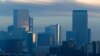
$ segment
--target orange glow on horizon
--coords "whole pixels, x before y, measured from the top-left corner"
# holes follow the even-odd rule
[[[89,5],[100,6],[100,0],[76,0],[76,2]]]

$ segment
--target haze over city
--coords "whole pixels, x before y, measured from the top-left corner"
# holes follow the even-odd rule
[[[61,24],[62,28],[62,31],[63,39],[65,39],[65,31],[67,31],[71,30],[72,26],[72,10],[76,9],[80,10],[78,9],[84,10],[84,9],[88,10],[89,18],[89,28],[93,29],[92,30],[92,40],[100,40],[100,28],[99,30],[100,26],[99,24],[100,22],[100,1],[98,0],[87,0],[89,1],[85,0],[27,0],[29,1],[25,0],[0,0],[0,29],[2,30],[6,30],[9,25],[12,25],[13,21],[13,10],[16,9],[28,9],[30,11],[30,15],[34,18],[34,32],[40,32],[44,30],[43,28],[48,25],[51,24],[57,24],[57,23]]]
[[[98,0],[0,0],[0,56],[100,56],[100,17],[100,1]]]

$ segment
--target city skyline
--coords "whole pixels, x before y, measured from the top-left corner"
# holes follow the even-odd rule
[[[0,39],[1,43],[0,44],[1,53],[0,55],[18,56],[22,55],[20,56],[26,56],[24,55],[29,56],[82,56],[80,55],[85,56],[96,56],[100,55],[100,40],[98,41],[94,41],[90,42],[91,38],[91,30],[93,29],[89,28],[88,27],[88,10],[73,10],[72,13],[72,31],[68,31],[68,32],[65,30],[63,31],[68,33],[66,33],[66,39],[62,41],[62,37],[65,35],[61,35],[64,33],[60,32],[64,30],[60,29],[63,27],[59,24],[50,24],[50,26],[46,26],[42,29],[44,29],[44,32],[41,31],[36,33],[35,34],[34,30],[32,30],[35,26],[33,25],[35,25],[32,18],[29,14],[29,10],[23,9],[17,9],[13,10],[13,25],[9,25],[8,27],[8,31],[0,31],[0,38],[4,38],[5,39]],[[28,26],[28,31],[27,29]],[[48,21],[47,22],[48,24]]]
[[[84,9],[88,10],[89,14],[89,28],[93,29],[92,30],[92,40],[97,40],[99,39],[100,40],[99,36],[100,36],[99,32],[100,34],[99,27],[100,29],[99,21],[100,21],[99,17],[100,19],[99,14],[100,12],[99,11],[100,7],[99,9],[99,4],[98,0],[91,0],[93,1],[89,0],[88,2],[81,0],[73,0],[75,1],[69,0],[58,0],[60,1],[56,0],[47,0],[50,1],[56,1],[54,2],[44,2],[46,0],[41,0],[36,2],[37,3],[29,3],[25,0],[18,1],[12,2],[5,0],[0,0],[0,22],[1,30],[3,30],[7,29],[7,26],[12,25],[13,20],[12,13],[13,9],[29,9],[30,13],[31,16],[32,14],[32,18],[36,19],[33,21],[35,21],[35,25],[36,29],[35,27],[36,32],[39,32],[45,30],[43,29],[46,25],[47,26],[50,24],[55,24],[60,23],[58,24],[62,25],[63,33],[65,35],[65,32],[63,31],[67,30],[65,31],[73,30],[71,29],[72,27],[72,23],[71,25],[72,17],[71,19],[72,15],[72,10],[75,9]],[[48,24],[45,24],[48,22],[44,22],[45,20],[49,20]],[[40,4],[41,1],[44,3]],[[65,36],[64,36],[63,41],[65,38]],[[23,2],[26,1],[25,3]],[[47,4],[48,3],[50,4]],[[56,21],[58,22],[55,22]]]
[[[0,0],[0,56],[100,56],[100,24],[99,26],[100,20],[100,1],[98,0]]]
[[[65,23],[70,23],[71,24],[72,21],[71,20],[69,22],[64,22],[64,24],[63,25],[61,24],[62,27],[63,28],[62,31],[64,31],[62,32],[62,36],[63,37],[62,40],[65,40],[66,36],[65,36],[66,34],[65,33],[66,33],[66,31],[68,31],[71,30],[72,27],[72,25],[67,25],[67,24],[65,24]],[[53,24],[57,24],[57,23],[55,23],[55,21],[53,21],[53,23],[50,23],[45,25],[45,22],[43,23],[44,25],[42,26],[42,24],[40,25],[37,24],[37,26],[36,25],[34,26],[35,29],[34,30],[35,33],[42,32],[44,31],[44,27],[47,26],[50,24],[53,25]],[[34,19],[34,24],[35,24],[40,22],[38,22],[40,20]],[[68,30],[65,30],[65,28],[64,27],[68,26],[69,29]],[[93,33],[91,34],[92,35],[92,39],[93,39]],[[47,21],[48,19],[47,19],[49,17],[45,18]],[[37,28],[37,26],[40,26],[40,28],[39,27]],[[63,22],[62,20],[60,23]],[[67,20],[68,18],[66,19],[66,18],[64,20],[66,19]],[[63,16],[61,16],[62,18]],[[37,20],[36,22],[35,20]],[[94,30],[94,29],[91,29]],[[61,19],[59,18],[61,20]],[[58,22],[59,23],[59,21]],[[34,18],[35,18],[35,17]],[[52,18],[52,17],[51,17]],[[50,20],[50,19],[49,20]],[[57,20],[57,19],[56,19]],[[51,20],[52,21],[52,20]],[[12,24],[11,25],[12,25]],[[8,25],[9,26],[9,25]],[[6,26],[7,27],[7,26]],[[89,27],[90,28],[90,27]],[[37,29],[36,28],[37,28]]]

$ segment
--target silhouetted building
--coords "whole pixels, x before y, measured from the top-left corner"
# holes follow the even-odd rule
[[[85,48],[85,53],[89,56],[100,56],[100,41],[94,41],[91,43],[86,45],[85,47],[86,49]]]
[[[96,55],[96,42],[94,41],[92,42],[93,48],[93,55]]]
[[[68,40],[70,41],[63,41],[62,46],[62,55],[66,56],[70,55],[68,56],[75,55],[76,47],[76,43],[72,40]]]
[[[45,28],[45,32],[51,34],[52,36],[52,46],[61,46],[61,26],[58,24],[54,25],[51,25]]]
[[[33,55],[29,53],[28,50],[25,40],[19,39],[5,39],[7,40],[3,40],[5,45],[5,46],[2,53],[0,54],[7,56],[29,56]]]
[[[88,15],[87,10],[73,10],[73,21],[72,25],[73,23],[72,27],[73,25],[72,29],[74,34],[74,40],[76,41],[77,45],[82,46],[88,43],[89,41],[87,40],[91,38],[89,37],[88,36]]]
[[[100,54],[100,41],[97,41],[95,42],[96,46],[96,54]]]
[[[57,47],[58,46],[54,47],[50,47],[50,52],[49,56],[62,56],[62,47],[61,46]]]
[[[84,54],[86,55],[84,56],[88,55],[87,56],[93,55],[93,44],[91,43],[84,45],[82,49]]]
[[[91,44],[91,29],[88,29],[88,41],[87,39],[89,45],[90,42]]]
[[[26,45],[24,41],[25,40],[17,39],[8,39],[6,40],[5,41],[5,48],[4,53],[8,53],[21,54],[29,52],[26,50]]]
[[[26,44],[27,44],[28,52],[32,54],[33,52],[33,46],[34,48],[33,41],[33,33],[27,33]]]
[[[33,34],[33,18],[29,18],[29,32],[32,32]]]
[[[49,46],[50,48],[51,40],[52,36],[50,34],[46,33],[38,33],[37,36],[37,46]]]
[[[72,40],[68,40],[70,41],[63,41],[62,46],[55,47],[51,47],[50,50],[50,56],[81,56],[81,50],[77,50],[76,47],[76,43]]]
[[[46,33],[38,33],[37,36],[37,43],[36,52],[36,56],[45,56],[49,54],[49,50],[51,42],[51,38],[52,38],[50,34]]]
[[[26,39],[27,35],[27,31],[26,33],[25,28],[20,27],[16,27],[10,35],[12,36],[9,38],[16,39]]]

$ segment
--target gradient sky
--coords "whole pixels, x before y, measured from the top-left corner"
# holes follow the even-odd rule
[[[43,31],[45,26],[47,26],[51,24],[61,24],[62,28],[62,31],[63,39],[65,39],[65,31],[67,31],[71,30],[72,26],[72,10],[76,9],[80,10],[79,9],[85,10],[84,9],[88,10],[89,18],[89,28],[93,29],[92,30],[92,40],[100,40],[100,24],[99,26],[100,22],[100,0],[0,0],[0,30],[6,30],[7,28],[7,26],[12,25],[13,21],[13,19],[12,15],[13,9],[29,9],[30,11],[30,15],[34,18],[35,26],[34,24],[35,28],[35,32],[39,32]]]

